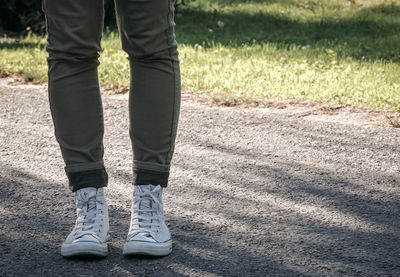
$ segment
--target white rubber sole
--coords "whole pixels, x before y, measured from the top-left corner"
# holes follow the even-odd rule
[[[123,255],[148,256],[164,256],[169,255],[172,251],[172,241],[171,240],[161,243],[152,242],[138,241],[129,241],[124,244],[123,249]]]
[[[108,248],[106,243],[84,242],[75,242],[77,243],[67,244],[63,244],[61,248],[61,254],[63,257],[82,256],[93,256],[104,257],[108,255]]]

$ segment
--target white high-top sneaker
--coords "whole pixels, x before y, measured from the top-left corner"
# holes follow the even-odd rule
[[[107,203],[104,195],[103,188],[98,188],[88,187],[76,191],[77,218],[75,226],[73,230],[66,239],[61,248],[61,255],[65,257],[76,256],[107,256],[108,250],[106,240],[109,228],[109,221]]]
[[[166,226],[163,214],[162,191],[162,187],[159,185],[135,185],[132,202],[132,210],[130,228],[127,238],[127,240],[123,247],[123,255],[139,255],[162,256],[170,254],[172,250],[172,242],[170,233],[168,227]]]

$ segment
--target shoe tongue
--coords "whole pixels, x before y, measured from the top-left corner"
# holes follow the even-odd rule
[[[150,184],[146,185],[137,185],[137,190],[138,188],[141,192],[150,191],[154,190],[157,186]]]
[[[148,210],[152,208],[152,199],[149,197],[142,197],[139,203],[139,210]],[[141,212],[141,214],[146,215],[151,215],[151,212]]]
[[[97,207],[97,189],[92,187],[88,187],[90,188],[84,188],[77,191],[77,194],[78,216],[83,218],[82,225],[83,223],[82,230],[83,231],[89,231],[93,229],[93,225],[95,222],[96,213]]]
[[[139,210],[145,210],[149,210],[153,208],[153,201],[151,197],[141,197],[139,204]],[[138,185],[136,189],[143,193],[144,192],[148,192],[153,190],[157,187],[153,185]],[[152,220],[140,219],[139,220],[140,224],[142,227],[146,227],[151,229],[151,226],[145,224],[147,223],[151,223]],[[139,215],[145,216],[149,216],[151,217],[153,212],[149,211],[139,211]]]
[[[91,187],[87,187],[89,188],[85,188],[78,190],[78,192],[80,195],[82,199],[86,200],[94,196],[96,196],[97,190],[98,189]]]
[[[96,199],[97,189],[95,188],[89,187],[91,188],[84,188],[78,191],[79,193],[78,197],[80,201],[84,202],[82,204],[86,205],[87,211],[90,212],[95,211],[96,209]]]
[[[139,208],[142,209],[151,209],[152,207],[153,201],[151,197],[149,196],[147,197],[142,197],[140,202],[139,204]],[[150,192],[155,195],[158,193],[152,192],[157,186],[151,185],[151,184],[149,185],[138,185],[137,188],[140,192],[144,193],[145,192]]]

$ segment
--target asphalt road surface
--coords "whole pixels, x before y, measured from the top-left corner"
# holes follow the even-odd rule
[[[74,195],[69,191],[58,146],[53,135],[53,127],[44,86],[9,84],[10,79],[0,79],[0,276],[400,276],[400,129],[381,126],[368,119],[368,114],[345,111],[330,114],[314,112],[313,107],[266,108],[214,107],[184,98],[182,106],[178,137],[169,186],[164,192],[165,217],[173,237],[173,253],[165,258],[126,258],[121,255],[122,247],[128,230],[132,185],[130,143],[128,133],[127,95],[104,95],[105,121],[105,159],[110,178],[107,193],[110,215],[109,257],[102,259],[64,259],[59,255],[60,245],[72,228],[75,218]]]

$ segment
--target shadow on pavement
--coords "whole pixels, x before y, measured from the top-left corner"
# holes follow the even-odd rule
[[[3,166],[1,170],[0,189],[1,216],[0,241],[1,250],[0,275],[7,276],[31,275],[36,276],[68,276],[72,275],[87,276],[99,276],[108,275],[133,276],[184,276],[193,275],[242,276],[243,271],[255,276],[264,276],[268,271],[278,272],[283,275],[302,275],[299,271],[276,261],[265,256],[256,255],[251,252],[249,247],[235,247],[235,243],[224,240],[224,233],[215,232],[212,227],[176,216],[166,216],[173,234],[174,244],[174,250],[172,254],[164,258],[151,259],[147,258],[124,258],[121,254],[122,244],[125,238],[129,222],[129,211],[110,206],[111,234],[111,239],[109,244],[110,256],[104,259],[63,259],[58,252],[61,243],[72,227],[74,220],[74,198],[65,185],[51,183],[41,178],[14,168]]]

